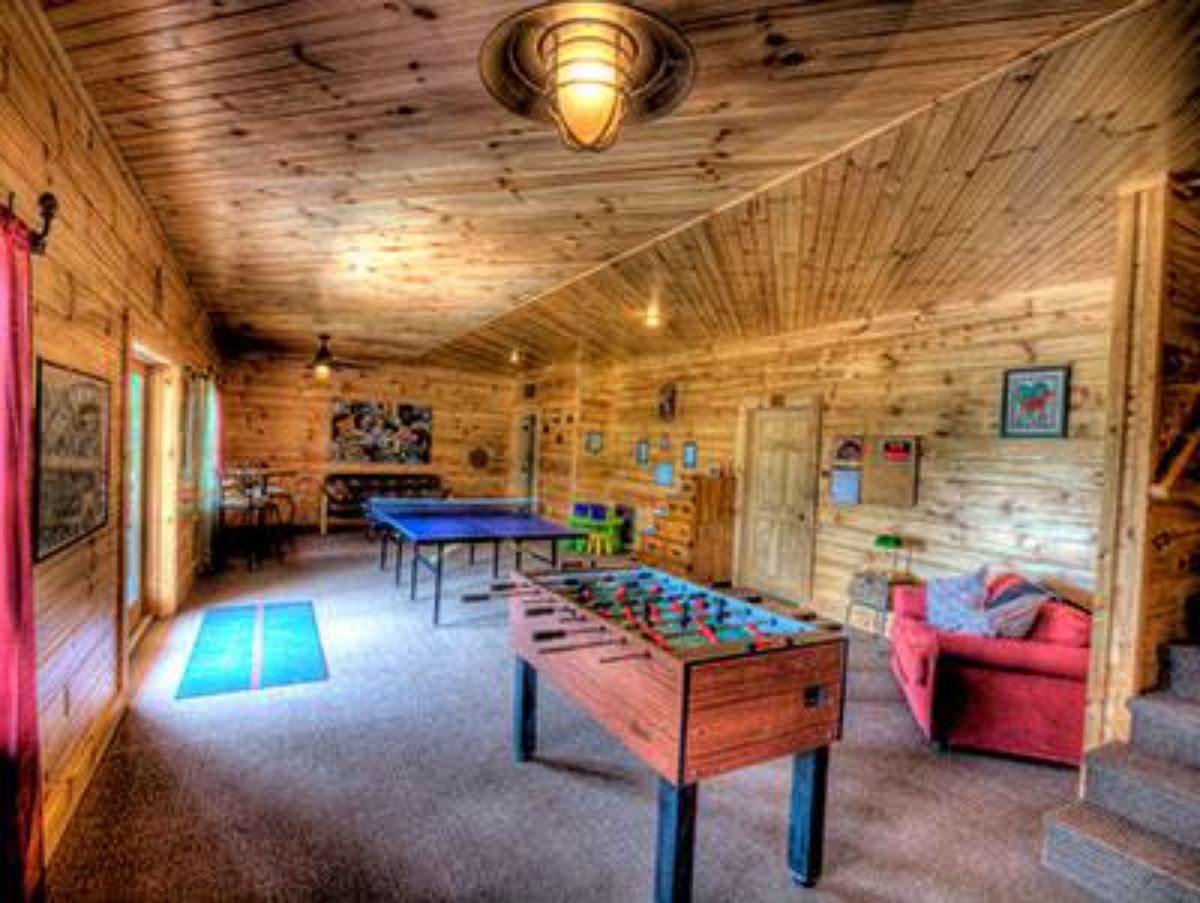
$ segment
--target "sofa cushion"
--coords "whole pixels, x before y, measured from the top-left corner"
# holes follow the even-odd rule
[[[987,635],[1011,638],[1023,638],[1029,633],[1039,615],[1039,611],[1043,604],[1053,600],[1053,595],[1039,585],[1016,575],[1004,575],[1001,579],[992,582],[983,607],[987,624]]]
[[[1052,601],[1043,605],[1029,635],[1029,639],[1044,643],[1071,647],[1086,648],[1090,646],[1091,630],[1091,616],[1071,605],[1058,601]]]
[[[959,633],[943,633],[937,641],[942,658],[950,656],[1001,670],[1025,672],[1084,681],[1087,677],[1089,653],[1085,649],[1042,643],[1027,639],[1023,640],[978,636]]]
[[[972,574],[930,579],[926,587],[927,623],[944,630],[981,633],[987,631],[987,622],[983,607],[986,595],[986,568]]]
[[[904,584],[893,587],[892,598],[895,613],[900,617],[912,619],[919,621],[925,621],[927,611],[925,586],[920,584]]]

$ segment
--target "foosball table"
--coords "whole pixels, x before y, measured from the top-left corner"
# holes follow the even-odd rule
[[[659,775],[655,901],[690,900],[692,881],[698,784],[701,780],[783,756],[794,756],[787,862],[795,882],[812,887],[821,872],[829,746],[841,736],[847,643],[839,624],[795,614],[705,588],[654,569],[646,568],[517,574],[503,587],[509,596],[510,640],[516,657],[513,705],[514,760],[524,762],[535,756],[538,676],[546,677]]]

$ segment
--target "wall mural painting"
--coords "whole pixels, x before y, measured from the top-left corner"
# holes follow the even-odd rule
[[[103,527],[108,517],[108,454],[110,419],[110,384],[104,379],[39,360],[37,374],[37,459],[35,535],[37,560],[42,560]]]
[[[331,426],[332,460],[340,462],[360,462],[398,464],[427,464],[431,462],[432,440],[432,408],[408,404],[336,400],[333,406]]]

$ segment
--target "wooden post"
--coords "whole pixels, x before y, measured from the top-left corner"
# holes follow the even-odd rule
[[[513,693],[513,755],[515,763],[523,763],[532,758],[536,752],[537,738],[537,670],[523,659],[517,656],[515,663]]]
[[[824,831],[829,755],[829,747],[825,746],[794,757],[788,852],[789,866],[794,882],[805,887],[813,887],[820,877],[823,862]]]
[[[698,788],[696,784],[676,785],[665,779],[660,779],[658,798],[658,831],[655,876],[655,903],[687,903],[691,898],[693,875]]]

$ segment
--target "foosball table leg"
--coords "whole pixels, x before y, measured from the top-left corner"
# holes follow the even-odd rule
[[[537,742],[537,701],[538,677],[536,669],[523,659],[517,656],[515,663],[513,693],[513,756],[516,763],[526,762],[535,755]]]
[[[694,784],[677,786],[664,779],[660,779],[658,798],[658,832],[655,874],[655,903],[686,903],[691,900],[693,874],[698,786]]]
[[[825,746],[794,757],[788,852],[788,862],[794,883],[812,888],[819,879],[822,868],[829,753],[829,748]]]

